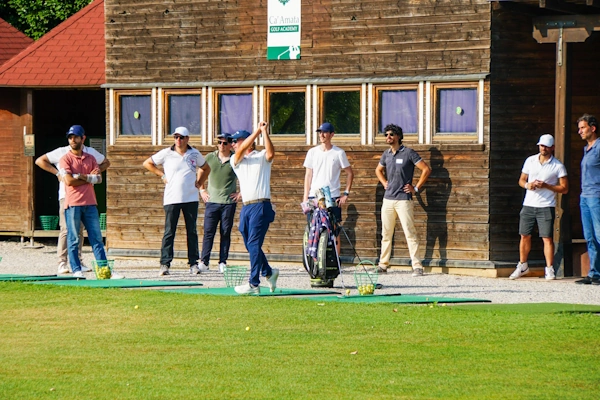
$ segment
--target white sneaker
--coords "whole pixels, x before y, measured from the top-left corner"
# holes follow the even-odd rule
[[[274,292],[276,288],[276,284],[279,274],[279,269],[276,268],[272,268],[272,272],[271,276],[266,278],[267,283],[270,289],[270,292]]]
[[[555,280],[556,278],[555,274],[554,267],[550,266],[551,267],[545,267],[545,279],[548,280]]]
[[[122,275],[118,274],[113,271],[111,275],[111,278],[110,279],[116,280],[120,279],[124,279],[125,277]]]
[[[80,271],[76,271],[78,272],[74,272],[73,275],[74,278],[84,278],[84,276],[82,272]]]
[[[516,279],[528,274],[529,272],[528,262],[523,263],[519,262],[516,267],[515,271],[509,276],[509,279]]]
[[[249,295],[256,294],[256,295],[260,294],[260,287],[258,286],[254,287],[248,283],[240,285],[234,288],[235,292],[241,295]]]
[[[63,274],[67,274],[71,272],[66,262],[60,262],[58,268],[57,273],[58,275]]]
[[[415,277],[419,277],[423,276],[423,268],[414,268],[413,271],[412,276]]]
[[[225,270],[227,266],[226,267],[226,263],[219,263],[219,267],[218,265],[219,271],[220,273],[224,273]]]
[[[209,271],[209,267],[202,262],[201,261],[198,265],[198,270],[201,272],[207,272]]]
[[[200,274],[200,270],[197,264],[195,264],[190,267],[190,274],[193,275]]]
[[[81,271],[84,272],[90,272],[93,270],[82,263],[81,264]]]

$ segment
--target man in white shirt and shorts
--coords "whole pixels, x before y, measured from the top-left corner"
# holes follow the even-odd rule
[[[537,223],[539,234],[543,241],[546,264],[545,277],[549,281],[555,279],[553,231],[555,214],[556,198],[556,193],[566,194],[568,190],[567,172],[565,166],[553,156],[554,148],[554,138],[549,134],[543,134],[537,144],[539,148],[539,153],[527,158],[523,166],[519,182],[520,186],[527,190],[520,215],[519,232],[521,236],[519,249],[520,260],[509,279],[516,279],[529,273],[528,258],[531,248],[531,237],[535,224]]]

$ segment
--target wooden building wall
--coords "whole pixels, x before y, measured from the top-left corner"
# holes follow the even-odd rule
[[[31,157],[24,157],[23,126],[27,126],[27,133],[31,133],[31,119],[27,111],[27,98],[26,91],[16,89],[0,88],[0,143],[2,143],[2,151],[0,151],[0,195],[0,231],[7,233],[14,232],[18,233],[30,230],[32,219],[32,205],[30,193],[32,186],[32,162]]]
[[[441,0],[429,1],[363,0],[302,0],[302,59],[291,61],[266,61],[267,2],[251,0],[227,1],[218,0],[200,1],[106,0],[106,79],[109,84],[134,84],[158,82],[245,81],[265,79],[281,80],[296,79],[405,76],[485,73],[489,71],[490,47],[490,3],[486,0]]]

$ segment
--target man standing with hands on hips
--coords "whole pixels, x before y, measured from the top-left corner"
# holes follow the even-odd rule
[[[144,161],[143,165],[146,169],[160,177],[165,185],[163,202],[165,214],[165,232],[162,240],[159,276],[169,275],[170,264],[174,256],[174,245],[175,235],[180,213],[184,216],[187,238],[188,262],[190,269],[190,274],[197,274],[201,272],[198,266],[199,253],[198,236],[196,227],[199,203],[199,189],[204,183],[210,172],[210,168],[199,151],[189,145],[189,130],[184,127],[178,127],[173,134],[174,143],[171,147],[165,148]],[[156,165],[163,165],[164,172],[159,169]]]
[[[393,124],[389,124],[384,128],[386,143],[391,147],[383,153],[375,172],[385,191],[381,210],[382,230],[381,255],[379,261],[378,272],[387,273],[392,250],[391,246],[397,217],[399,217],[406,239],[413,271],[413,277],[423,276],[423,267],[418,256],[419,244],[416,229],[414,225],[414,217],[412,195],[422,189],[431,172],[430,168],[414,150],[406,147],[402,144],[403,135],[402,128]],[[421,170],[420,178],[416,184],[412,183],[415,166]]]
[[[260,276],[265,277],[271,292],[274,292],[279,274],[279,269],[271,268],[262,249],[263,242],[270,224],[276,217],[270,200],[271,196],[270,182],[271,172],[271,166],[275,153],[267,128],[267,122],[259,122],[258,128],[251,134],[246,131],[238,131],[233,136],[233,147],[235,152],[230,161],[234,171],[238,178],[243,202],[243,206],[240,215],[239,229],[250,257],[251,270],[249,282],[235,287],[236,292],[243,295],[260,294]],[[255,150],[255,140],[262,134],[266,148],[260,152]]]
[[[527,158],[523,166],[518,185],[527,190],[520,215],[519,232],[521,237],[519,249],[520,259],[515,270],[508,278],[516,279],[529,273],[529,269],[527,261],[531,248],[531,237],[535,223],[537,222],[539,234],[543,241],[546,264],[545,273],[545,279],[550,280],[555,279],[554,262],[554,249],[553,234],[556,200],[556,193],[566,194],[568,190],[567,170],[562,163],[553,157],[554,145],[554,138],[549,134],[543,134],[537,144],[539,148],[539,153]]]
[[[584,148],[583,157],[581,163],[581,185],[580,208],[584,237],[586,241],[590,264],[590,268],[587,276],[577,281],[578,284],[589,284],[600,285],[600,172],[600,144],[598,141],[599,127],[597,118],[593,115],[585,114],[577,120],[578,132],[581,138],[587,142]]]

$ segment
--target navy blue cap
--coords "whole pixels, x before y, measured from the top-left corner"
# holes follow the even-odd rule
[[[244,139],[248,138],[251,134],[251,133],[245,130],[239,130],[232,136],[232,140],[237,140]]]
[[[321,124],[317,130],[317,132],[334,132],[334,128],[332,124],[328,122],[324,122],[326,123]]]
[[[217,138],[221,138],[227,140],[227,141],[231,141],[232,139],[232,135],[229,133],[222,133],[218,135],[217,134]]]
[[[82,126],[80,125],[74,125],[70,127],[68,132],[66,134],[67,137],[71,136],[69,135],[74,135],[82,137],[85,135],[85,132]]]

